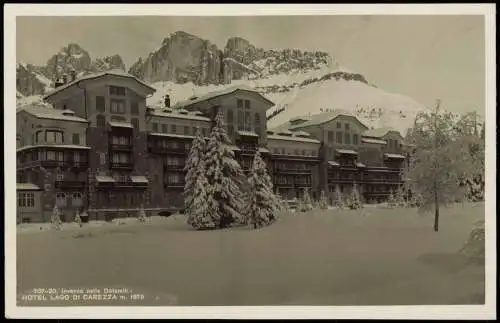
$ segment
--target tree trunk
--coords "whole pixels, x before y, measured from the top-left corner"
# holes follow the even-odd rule
[[[435,201],[435,210],[434,227],[434,231],[437,232],[438,232],[439,228],[439,202],[438,198],[437,189],[434,194]]]

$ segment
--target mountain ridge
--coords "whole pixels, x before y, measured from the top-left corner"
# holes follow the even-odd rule
[[[403,133],[412,123],[415,115],[426,108],[411,98],[379,89],[361,74],[352,72],[333,58],[330,54],[320,51],[302,51],[298,49],[264,49],[256,47],[247,40],[240,37],[230,37],[222,50],[210,41],[183,31],[175,31],[164,38],[159,47],[150,52],[149,56],[137,58],[127,72],[152,85],[158,91],[146,102],[151,106],[161,106],[163,95],[170,94],[173,102],[185,100],[194,95],[199,95],[231,85],[243,84],[253,88],[274,102],[275,106],[268,111],[269,126],[285,123],[290,118],[318,113],[326,109],[346,109],[374,126],[385,126],[389,123],[395,123]],[[92,59],[87,51],[77,44],[70,43],[48,59],[46,66],[18,63],[17,74],[18,106],[42,101],[36,97],[44,94],[53,87],[55,76],[75,70],[79,76],[94,72],[116,69],[127,70],[119,54]]]

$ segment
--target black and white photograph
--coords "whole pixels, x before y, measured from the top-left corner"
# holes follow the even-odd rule
[[[495,5],[214,5],[76,5],[7,5],[4,23],[5,249],[6,317],[89,318],[147,318],[151,316],[185,318],[431,318],[496,318],[496,200]]]

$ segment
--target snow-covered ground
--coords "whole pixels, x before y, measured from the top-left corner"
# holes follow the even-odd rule
[[[467,265],[459,253],[475,222],[484,218],[484,204],[480,206],[453,206],[442,209],[441,220],[443,232],[433,232],[433,216],[418,216],[416,209],[372,209],[369,217],[353,210],[309,212],[283,217],[271,226],[260,229],[240,228],[210,231],[194,231],[184,221],[167,218],[156,221],[154,225],[144,224],[110,225],[88,230],[51,232],[35,234],[18,234],[17,239],[17,263],[18,291],[26,291],[34,288],[85,287],[83,288],[122,286],[145,295],[144,302],[121,304],[127,306],[172,305],[171,297],[175,297],[177,306],[191,306],[314,305],[396,305],[481,304],[484,300],[484,265]]]

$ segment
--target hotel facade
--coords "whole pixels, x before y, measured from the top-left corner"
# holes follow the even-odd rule
[[[276,192],[286,199],[299,198],[307,188],[314,199],[318,199],[321,191],[333,192],[337,186],[345,195],[356,185],[366,201],[382,201],[403,182],[402,173],[408,159],[408,151],[399,132],[389,129],[370,129],[354,116],[338,112],[326,112],[307,118],[295,118],[274,129],[267,129],[266,111],[275,104],[251,88],[232,87],[180,102],[171,107],[168,96],[161,107],[148,107],[145,100],[154,93],[155,89],[130,74],[110,71],[91,75],[57,84],[55,89],[44,97],[48,106],[32,105],[17,109],[17,174],[18,222],[49,222],[55,203],[61,211],[63,221],[72,221],[76,211],[83,207],[89,214],[91,220],[108,220],[118,216],[135,216],[142,205],[149,214],[181,211],[183,206],[184,168],[191,144],[198,127],[207,138],[218,110],[225,115],[226,128],[236,157],[245,172],[249,170],[255,151],[259,150],[266,161]]]

